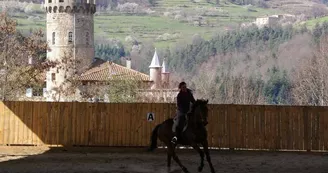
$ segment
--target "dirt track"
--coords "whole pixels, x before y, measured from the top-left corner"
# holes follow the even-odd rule
[[[166,166],[166,154],[163,149],[159,149],[152,153],[144,152],[144,149],[121,149],[117,150],[113,149],[89,148],[77,148],[65,150],[62,148],[51,149],[47,148],[23,147],[0,147],[0,172],[21,173],[84,173],[88,172],[97,173],[103,173],[107,172],[114,173],[167,173]],[[217,173],[310,173],[328,173],[328,155],[321,153],[290,153],[282,152],[278,153],[258,152],[224,151],[211,151],[212,160]],[[196,173],[200,160],[198,154],[194,151],[178,150],[178,155],[184,165],[188,168],[191,173]],[[171,173],[176,173],[181,172],[173,160],[172,165]],[[207,162],[205,161],[204,173],[208,173],[209,171]]]

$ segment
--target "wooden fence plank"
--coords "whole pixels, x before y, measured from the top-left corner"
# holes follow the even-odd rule
[[[138,139],[137,136],[137,130],[138,130],[137,128],[138,126],[136,122],[137,122],[137,118],[138,112],[139,104],[131,104],[130,110],[131,108],[130,117],[130,123],[131,121],[130,134],[131,132],[130,144],[128,145],[133,146],[137,146]]]
[[[42,117],[39,117],[39,113],[40,109],[39,110],[40,105],[39,107],[39,102],[34,103],[36,104],[31,104],[31,106],[33,106],[32,122],[33,122],[31,130],[32,132],[32,144],[38,145],[39,144],[38,137],[38,136],[42,136],[42,134],[40,134],[40,132],[38,128],[39,126],[40,128],[40,124],[37,122],[43,121],[38,119]],[[20,106],[18,111],[20,112],[21,106]]]
[[[124,134],[122,140],[123,143],[122,146],[128,146],[128,142],[129,142],[128,140],[130,135],[129,131],[129,127],[128,127],[130,122],[129,119],[129,113],[128,115],[129,107],[129,103],[124,103],[126,104],[121,104],[123,107],[124,113],[122,121],[122,126],[123,130],[122,133]]]
[[[295,112],[296,112],[295,115],[297,117],[296,122],[297,120],[297,128],[296,126],[297,132],[297,142],[298,144],[296,149],[299,150],[303,150],[303,142],[302,133],[303,135],[302,119],[303,115],[302,117],[302,111],[300,109],[294,108]]]
[[[100,105],[100,109],[99,109],[101,116],[100,123],[102,124],[101,129],[101,136],[100,134],[101,144],[102,146],[106,146],[108,137],[107,136],[106,134],[108,122],[106,120],[107,116],[106,114],[106,110],[105,103],[101,103]]]
[[[213,132],[212,137],[213,145],[214,147],[218,147],[220,146],[220,142],[221,138],[219,132],[220,126],[219,115],[220,117],[219,107],[217,105],[213,105],[213,111],[212,118],[209,122],[208,120],[209,124],[206,126],[209,126],[213,124]]]
[[[324,118],[323,122],[325,123],[323,123],[324,127],[323,125],[324,130],[323,135],[324,136],[322,140],[323,140],[323,150],[327,151],[328,149],[328,109],[323,109],[322,115]]]
[[[208,134],[208,143],[209,147],[213,147],[213,126],[215,126],[214,124],[212,125],[210,125],[206,127]],[[208,113],[210,116],[209,115],[208,119],[211,123],[213,120],[214,114],[215,114],[213,105],[209,105],[208,108]]]
[[[9,140],[10,132],[10,105],[9,105],[10,103],[9,102],[5,102],[5,111],[4,115],[5,113],[4,122],[5,120],[4,131],[5,135],[4,138],[4,142],[6,145],[10,144]],[[23,141],[24,139],[26,135],[25,136],[22,132],[23,136],[22,135]]]
[[[50,128],[48,120],[50,115],[48,108],[50,107],[47,105],[51,103],[40,102],[40,106],[39,109],[40,113],[40,117],[42,117],[40,122],[41,126],[42,134],[40,138],[44,145],[45,144],[49,144],[49,139],[50,135],[49,134]]]
[[[4,140],[4,136],[5,134],[4,129],[5,119],[4,110],[4,106],[5,106],[3,102],[0,102],[0,145],[5,145]]]
[[[115,124],[114,120],[114,116],[112,115],[113,113],[113,104],[108,104],[107,107],[107,112],[109,119],[108,123],[109,121],[109,146],[113,146],[114,144],[114,122]]]

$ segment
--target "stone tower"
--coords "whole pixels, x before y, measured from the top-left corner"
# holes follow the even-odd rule
[[[57,66],[47,71],[46,86],[47,93],[46,95],[47,101],[68,101],[75,100],[75,96],[71,95],[67,95],[63,90],[71,94],[75,92],[68,91],[67,87],[71,84],[66,80],[72,77],[75,73],[78,74],[82,71],[89,65],[90,65],[94,57],[94,21],[93,16],[96,11],[95,0],[45,0],[45,4],[47,16],[46,28],[47,32],[47,41],[51,50],[47,52],[47,59],[58,62]]]
[[[163,67],[161,67],[159,59],[157,53],[156,49],[155,47],[155,52],[150,65],[149,67],[150,71],[150,80],[153,81],[151,88],[152,89],[160,89],[161,87],[162,82],[161,81],[161,68]]]
[[[167,68],[166,59],[164,58],[162,65],[161,78],[162,82],[162,86],[163,88],[167,88],[169,87],[170,77],[170,73],[169,73]]]

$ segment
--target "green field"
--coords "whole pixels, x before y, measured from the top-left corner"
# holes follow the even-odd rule
[[[95,34],[96,38],[100,38],[117,39],[122,41],[124,45],[128,45],[128,43],[124,41],[127,36],[132,36],[139,42],[152,42],[157,47],[165,47],[173,45],[178,42],[186,40],[189,41],[194,34],[199,34],[207,39],[218,32],[228,29],[233,29],[240,24],[244,22],[251,22],[258,16],[282,13],[278,10],[256,8],[252,6],[250,11],[245,7],[236,5],[222,1],[218,7],[212,3],[208,3],[204,0],[196,3],[194,3],[189,0],[160,0],[156,2],[156,6],[151,9],[157,12],[151,15],[131,15],[115,12],[108,14],[100,13],[95,16]],[[18,25],[18,29],[25,31],[25,32],[30,30],[30,28],[41,28],[45,31],[45,20],[46,14],[39,11],[36,13],[31,14],[17,13],[11,16],[15,19],[17,19]],[[174,12],[179,11],[187,16],[202,16],[202,26],[195,25],[193,22],[181,21],[174,19],[174,15],[170,16],[163,16],[164,12]],[[158,40],[157,37],[164,34],[176,35],[175,36],[166,40]],[[210,15],[206,12],[210,10]],[[39,9],[36,4],[36,9]]]
[[[320,23],[327,22],[328,22],[328,16],[323,17],[309,20],[303,23],[308,27],[306,28],[313,29],[316,24],[317,23],[322,24]]]

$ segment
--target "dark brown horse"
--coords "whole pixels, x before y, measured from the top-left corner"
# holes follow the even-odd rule
[[[176,145],[180,144],[181,145],[187,145],[191,146],[200,154],[201,160],[200,166],[198,167],[198,171],[201,172],[204,166],[204,153],[211,169],[211,173],[215,173],[210,157],[208,148],[207,133],[205,126],[207,125],[208,110],[207,106],[208,100],[196,100],[191,109],[191,113],[188,114],[188,126],[186,129],[178,139],[177,144],[172,144],[171,141],[173,135],[172,131],[173,119],[168,119],[163,122],[155,127],[152,132],[151,139],[151,143],[150,147],[148,151],[152,151],[157,148],[157,138],[164,143],[167,147],[167,166],[170,170],[171,162],[172,157],[185,173],[189,173],[188,172],[187,168],[182,165],[178,157],[175,152]],[[199,148],[199,144],[203,146],[204,152]]]

